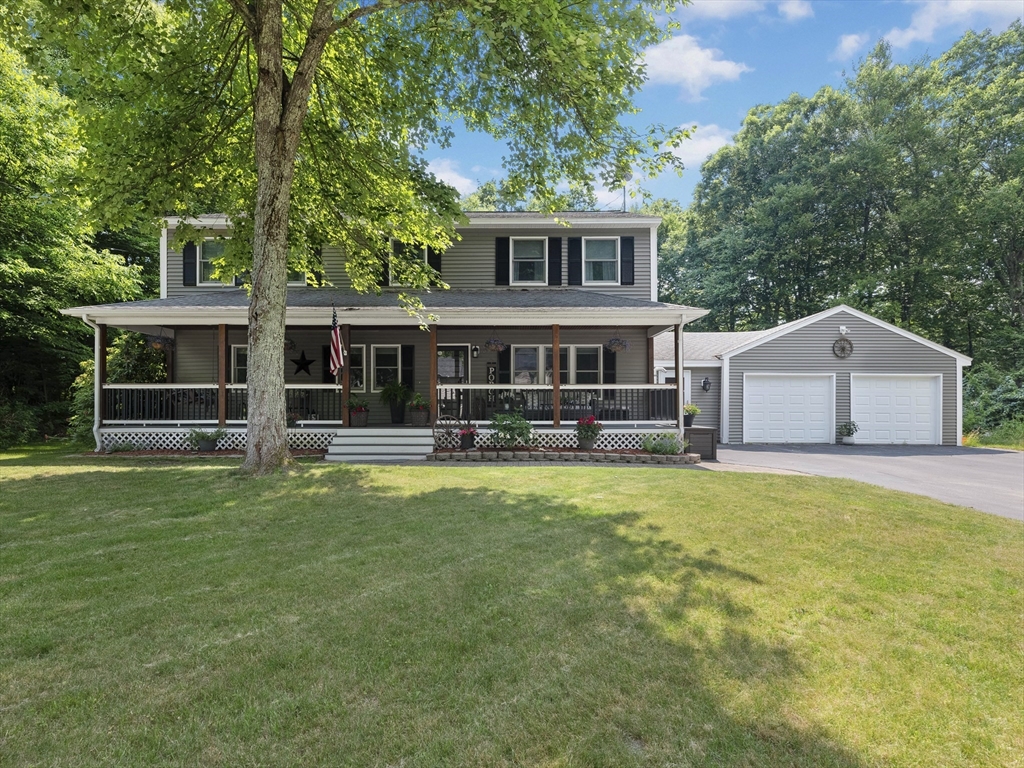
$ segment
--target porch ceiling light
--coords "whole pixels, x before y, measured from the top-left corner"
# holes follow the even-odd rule
[[[705,376],[702,381],[701,386],[702,390],[709,393],[711,386],[711,381],[709,377]]]

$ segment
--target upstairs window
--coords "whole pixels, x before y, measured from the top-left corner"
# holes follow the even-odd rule
[[[413,261],[418,260],[428,264],[428,250],[426,246],[418,246],[406,244],[397,240],[391,239],[393,258],[389,260],[388,267],[389,271],[388,280],[388,284],[392,286],[398,286],[409,285],[398,276],[394,267],[395,258],[401,258],[407,261]]]
[[[203,284],[230,285],[234,280],[224,280],[213,277],[217,267],[214,261],[223,257],[226,244],[224,240],[208,238],[203,240],[199,245],[197,254],[199,266],[199,282]]]
[[[511,285],[547,285],[546,263],[547,238],[511,238]]]
[[[619,238],[583,238],[584,260],[583,284],[619,284]]]

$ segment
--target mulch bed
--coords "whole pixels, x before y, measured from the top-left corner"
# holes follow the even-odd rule
[[[245,452],[237,450],[220,450],[203,452],[197,451],[166,450],[150,450],[103,452],[89,452],[80,455],[87,457],[124,457],[128,458],[139,457],[212,458],[241,458],[245,457]],[[293,449],[290,454],[295,457],[322,456],[326,454],[326,450],[312,449]]]

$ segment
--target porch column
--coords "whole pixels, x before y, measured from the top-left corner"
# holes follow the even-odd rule
[[[648,380],[648,384],[656,384],[655,370],[654,338],[648,334],[647,341]]]
[[[341,374],[342,396],[342,427],[350,427],[350,416],[348,406],[350,395],[350,365],[351,359],[350,324],[341,324],[341,334],[344,353],[348,358],[342,368]]]
[[[227,381],[227,324],[220,324],[218,327],[218,358],[219,362],[218,371],[218,424],[222,427],[226,425],[227,405],[227,391],[226,387]]]
[[[552,353],[553,361],[552,365],[553,385],[553,428],[559,428],[561,420],[560,397],[560,326],[557,324],[552,324]]]
[[[432,323],[429,327],[429,374],[428,385],[430,390],[429,397],[429,422],[432,426],[437,419],[438,413],[438,350],[437,325]]]
[[[107,381],[107,324],[97,324],[95,334],[95,390],[94,394],[95,424],[98,428],[104,423],[106,416],[106,398],[103,388]]]
[[[682,343],[683,342],[682,331],[682,324],[678,324],[674,326],[674,340],[675,366],[677,397],[677,427],[682,432],[683,422],[684,388],[683,384],[684,380]]]

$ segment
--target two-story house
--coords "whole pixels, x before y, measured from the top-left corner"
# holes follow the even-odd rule
[[[430,403],[430,420],[444,413],[485,425],[497,411],[519,410],[538,427],[543,443],[570,445],[575,419],[591,413],[606,424],[605,445],[636,448],[645,433],[678,427],[682,388],[654,381],[654,336],[669,330],[680,340],[682,326],[706,314],[705,310],[657,302],[657,217],[617,212],[574,212],[548,216],[525,212],[468,213],[469,223],[458,229],[459,239],[444,253],[423,250],[423,257],[451,288],[420,293],[426,311],[439,319],[425,331],[401,306],[385,271],[381,295],[359,294],[350,288],[343,252],[325,245],[322,264],[331,287],[308,287],[300,275],[288,286],[286,344],[287,403],[294,447],[324,447],[351,425],[346,403],[362,398],[370,404],[370,430],[391,424],[391,411],[378,400],[383,387],[397,378]],[[65,309],[95,328],[97,365],[95,436],[98,449],[127,442],[154,448],[180,447],[191,426],[220,424],[230,431],[223,448],[244,445],[247,367],[247,293],[213,278],[214,262],[230,229],[224,216],[206,216],[190,223],[209,235],[172,251],[177,219],[169,218],[161,242],[161,299]],[[147,333],[167,350],[168,382],[161,384],[111,384],[105,381],[105,345],[108,326]],[[328,367],[332,307],[336,308],[347,357],[343,375],[332,376]],[[372,444],[374,432],[361,435]]]

